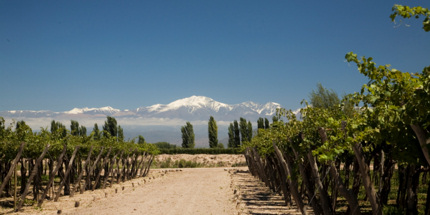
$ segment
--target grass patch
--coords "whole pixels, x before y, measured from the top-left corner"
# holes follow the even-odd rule
[[[174,161],[173,162],[171,158],[167,158],[165,161],[159,162],[153,162],[153,168],[191,168],[206,167],[205,164],[193,161],[187,161],[183,159]]]

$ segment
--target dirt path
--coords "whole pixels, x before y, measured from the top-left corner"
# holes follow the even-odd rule
[[[208,168],[206,169],[185,169],[181,172],[176,172],[169,176],[137,188],[133,192],[117,195],[106,199],[88,207],[82,207],[72,213],[78,214],[234,214],[235,209],[232,203],[233,196],[229,188],[230,180],[228,173],[221,168]]]

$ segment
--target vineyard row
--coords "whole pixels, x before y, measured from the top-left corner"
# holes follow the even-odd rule
[[[31,189],[33,196],[33,202],[37,202],[37,206],[40,207],[46,199],[57,201],[61,195],[68,195],[72,196],[78,191],[82,194],[85,190],[104,189],[108,186],[138,177],[145,177],[149,172],[151,164],[154,158],[154,154],[146,151],[136,149],[132,151],[126,150],[121,150],[114,147],[92,146],[73,146],[63,145],[61,151],[58,151],[58,145],[51,146],[48,143],[37,157],[31,156],[24,156],[26,142],[21,144],[13,159],[6,159],[6,151],[0,152],[0,200],[9,197],[14,197],[14,207],[16,211],[20,210],[25,202],[28,202],[27,197]]]

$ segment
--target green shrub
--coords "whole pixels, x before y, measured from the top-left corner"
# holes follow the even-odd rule
[[[161,154],[209,154],[242,154],[239,148],[181,148],[177,147],[179,148],[172,148],[166,149],[168,148],[160,149]]]

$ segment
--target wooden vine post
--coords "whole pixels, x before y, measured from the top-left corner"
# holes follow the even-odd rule
[[[122,173],[120,166],[120,162],[124,161],[123,160],[123,152],[121,152],[121,154],[118,160],[117,161],[117,176],[116,174],[117,180],[117,184],[119,184],[121,179]],[[121,164],[124,165],[124,163]]]
[[[130,179],[135,177],[135,173],[134,175],[135,170],[137,167],[137,163],[139,155],[136,150],[134,153],[134,159],[132,161],[132,165],[129,175],[130,175]]]
[[[91,166],[90,167],[89,172],[88,170],[87,180],[84,181],[84,185],[83,187],[89,186],[89,188],[91,184],[90,177],[91,177],[91,173],[94,169],[96,166],[98,162],[99,161],[104,149],[104,148],[103,146],[100,150],[100,151],[95,161],[94,160],[94,164]]]
[[[18,169],[14,168],[14,210],[18,210],[17,207],[17,170]]]
[[[72,165],[75,158],[77,152],[79,148],[79,146],[76,146],[74,150],[71,158],[69,162],[63,179],[60,184],[55,196],[54,201],[54,202],[58,201],[58,199],[60,195],[62,188],[64,185],[72,168]]]
[[[358,162],[359,166],[360,173],[362,178],[366,193],[371,204],[372,208],[372,214],[377,215],[382,215],[382,209],[380,204],[379,203],[379,199],[376,195],[375,189],[369,175],[369,168],[365,161],[364,157],[362,153],[362,148],[360,143],[355,143],[353,147],[354,152]]]
[[[251,149],[252,157],[256,164],[257,169],[259,174],[259,176],[266,185],[267,186],[269,186],[270,185],[266,175],[264,172],[264,167],[261,161],[261,157],[260,156],[255,148],[253,148]]]
[[[92,187],[92,191],[94,191],[99,181],[102,170],[100,170],[97,174],[96,179],[95,177],[95,181]],[[111,148],[109,148],[108,152],[104,159],[103,160],[102,165],[101,163],[102,168],[103,170],[103,168],[106,164],[107,161],[109,157],[111,152]],[[106,171],[105,174],[106,176]]]
[[[297,206],[302,214],[306,215],[308,213],[307,212],[300,195],[298,189],[297,181],[296,180],[292,180],[292,171],[291,167],[284,159],[282,153],[276,145],[274,141],[273,143],[273,147],[275,151],[275,153],[282,167],[282,168],[285,172],[287,177],[286,179],[289,185],[291,193],[292,194]]]
[[[93,150],[93,146],[91,146],[88,154],[84,164],[82,167],[82,169],[78,176],[78,179],[76,180],[71,193],[70,196],[73,196],[74,194],[74,192],[76,192],[78,188],[78,183],[80,186],[80,183],[82,179],[84,171],[84,170],[89,163],[91,158],[91,155]]]
[[[359,204],[357,198],[353,195],[351,191],[347,189],[335,166],[332,161],[330,162],[329,163],[329,171],[331,175],[332,178],[335,179],[336,185],[339,189],[340,194],[344,196],[348,203],[352,213],[355,214],[361,214]],[[322,143],[326,142],[328,138],[326,132],[324,128],[320,127],[318,130]]]
[[[275,169],[276,169],[279,174],[279,179],[275,181],[281,182],[279,184],[283,193],[284,193],[284,197],[289,194],[288,188],[286,183],[283,183],[287,177],[284,171],[280,171],[282,170],[280,162],[276,157],[271,156],[267,156],[268,160],[270,158],[276,167]],[[289,203],[288,198],[284,198],[286,206],[287,205],[289,205]]]
[[[298,163],[299,169],[299,171],[306,189],[308,193],[308,198],[310,202],[309,203],[311,204],[315,214],[319,214],[330,215],[332,214],[327,204],[324,209],[322,209],[322,205],[318,202],[317,198],[314,198],[316,194],[315,187],[315,182],[310,175],[306,171],[306,167],[304,163],[300,158],[299,155],[296,150],[292,147],[292,149],[295,158]]]
[[[307,154],[308,162],[309,160],[309,165],[311,168],[311,173],[313,177],[315,182],[316,182],[318,191],[319,191],[321,204],[324,214],[332,214],[332,212],[329,206],[330,205],[327,190],[324,186],[321,179],[320,175],[318,171],[318,167],[315,159],[310,150]]]
[[[127,178],[127,172],[129,164],[129,159],[130,155],[128,153],[127,156],[123,161],[123,169],[122,182],[124,182]]]
[[[142,156],[140,171],[140,176],[143,177],[144,177],[145,161],[147,158],[148,157],[146,153],[144,152]]]
[[[39,166],[44,158],[47,152],[50,147],[50,145],[48,144],[43,151],[36,161],[36,162],[32,170],[30,177],[29,177],[27,182],[24,191],[21,196],[21,200],[20,200],[18,205],[15,209],[16,213],[21,208],[25,200],[29,190],[31,183],[39,170]]]
[[[151,154],[150,159],[145,170],[145,172],[143,176],[145,176],[149,173],[150,167],[153,161],[154,157],[154,155],[152,155]]]
[[[113,171],[112,171],[113,169],[115,158],[118,154],[118,152],[110,159],[108,171],[106,173],[105,171],[103,185],[102,184],[102,189],[105,189],[106,188],[106,184],[109,178],[109,174],[110,176],[112,173],[111,182],[110,184],[114,183],[113,182]]]
[[[41,207],[42,204],[45,199],[48,192],[54,181],[55,176],[60,168],[63,164],[62,159],[63,161],[63,158],[66,153],[67,149],[67,145],[64,145],[62,153],[60,155],[57,160],[57,164],[54,170],[50,176],[49,182],[48,183],[42,195],[42,197],[39,201],[38,203],[38,207]]]
[[[0,198],[1,196],[3,191],[6,186],[6,185],[9,181],[11,177],[14,172],[16,165],[18,162],[22,154],[24,148],[25,142],[21,143],[20,148],[14,160],[13,160],[9,170],[7,174],[0,187]]]

